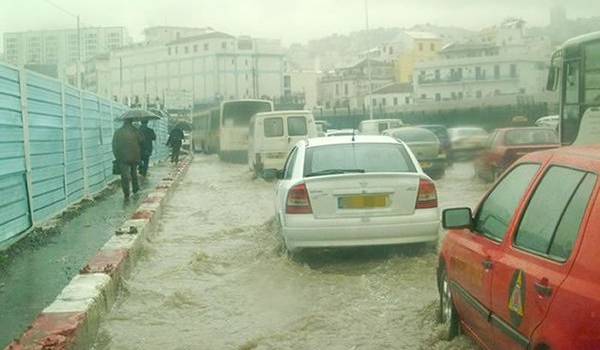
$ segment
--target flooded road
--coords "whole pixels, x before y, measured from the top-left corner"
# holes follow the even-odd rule
[[[284,254],[273,219],[273,184],[251,178],[246,166],[219,163],[215,157],[199,156],[195,161],[166,208],[158,232],[145,243],[145,256],[124,283],[124,291],[102,323],[94,349],[113,349],[453,349],[475,349],[470,340],[460,337],[451,342],[441,341],[436,321],[437,290],[435,281],[436,253],[420,246],[361,248],[307,251],[293,261]],[[474,205],[488,186],[473,177],[472,165],[459,162],[438,183],[441,206]]]

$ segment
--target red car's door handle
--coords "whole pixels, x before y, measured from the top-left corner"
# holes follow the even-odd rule
[[[482,262],[482,266],[483,266],[485,270],[491,270],[493,266],[493,262],[490,260],[485,260]]]
[[[551,296],[553,288],[548,285],[548,284],[547,280],[544,280],[537,282],[534,284],[536,291],[539,295],[543,297],[547,297]]]

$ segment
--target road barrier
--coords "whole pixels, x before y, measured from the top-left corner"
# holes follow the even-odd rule
[[[96,95],[64,84],[57,80],[26,70],[0,64],[0,249],[9,245],[33,227],[40,225],[82,199],[92,197],[116,179],[112,172],[112,134],[120,124],[114,121],[127,107]],[[153,160],[164,158],[168,151],[165,145],[167,136],[167,120],[150,122],[158,135]]]

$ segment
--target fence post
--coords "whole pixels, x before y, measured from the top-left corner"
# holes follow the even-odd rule
[[[31,161],[30,140],[29,119],[27,97],[26,69],[20,69],[19,72],[20,96],[22,122],[25,165],[26,165],[26,188],[28,199],[28,205],[31,224],[32,226],[35,224],[34,220],[34,216],[32,190],[32,170]]]
[[[83,96],[83,91],[78,89],[79,95],[80,121],[81,135],[82,159],[83,176],[84,186],[84,198],[89,197],[89,186],[87,164],[87,160],[85,142],[85,128],[84,121]]]
[[[64,191],[66,207],[70,205],[68,198],[68,182],[67,159],[67,128],[66,123],[66,107],[65,88],[64,83],[61,83],[61,94],[62,116],[62,121],[63,143],[63,167],[64,173],[63,171],[64,181]]]

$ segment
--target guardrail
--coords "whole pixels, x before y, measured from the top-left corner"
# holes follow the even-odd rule
[[[115,177],[112,173],[112,134],[120,124],[114,121],[127,107],[85,91],[80,90],[54,79],[26,70],[0,64],[0,248],[6,246],[31,228],[44,222],[60,213],[68,207],[103,190]],[[153,160],[166,157],[167,120],[152,121],[157,137]]]

